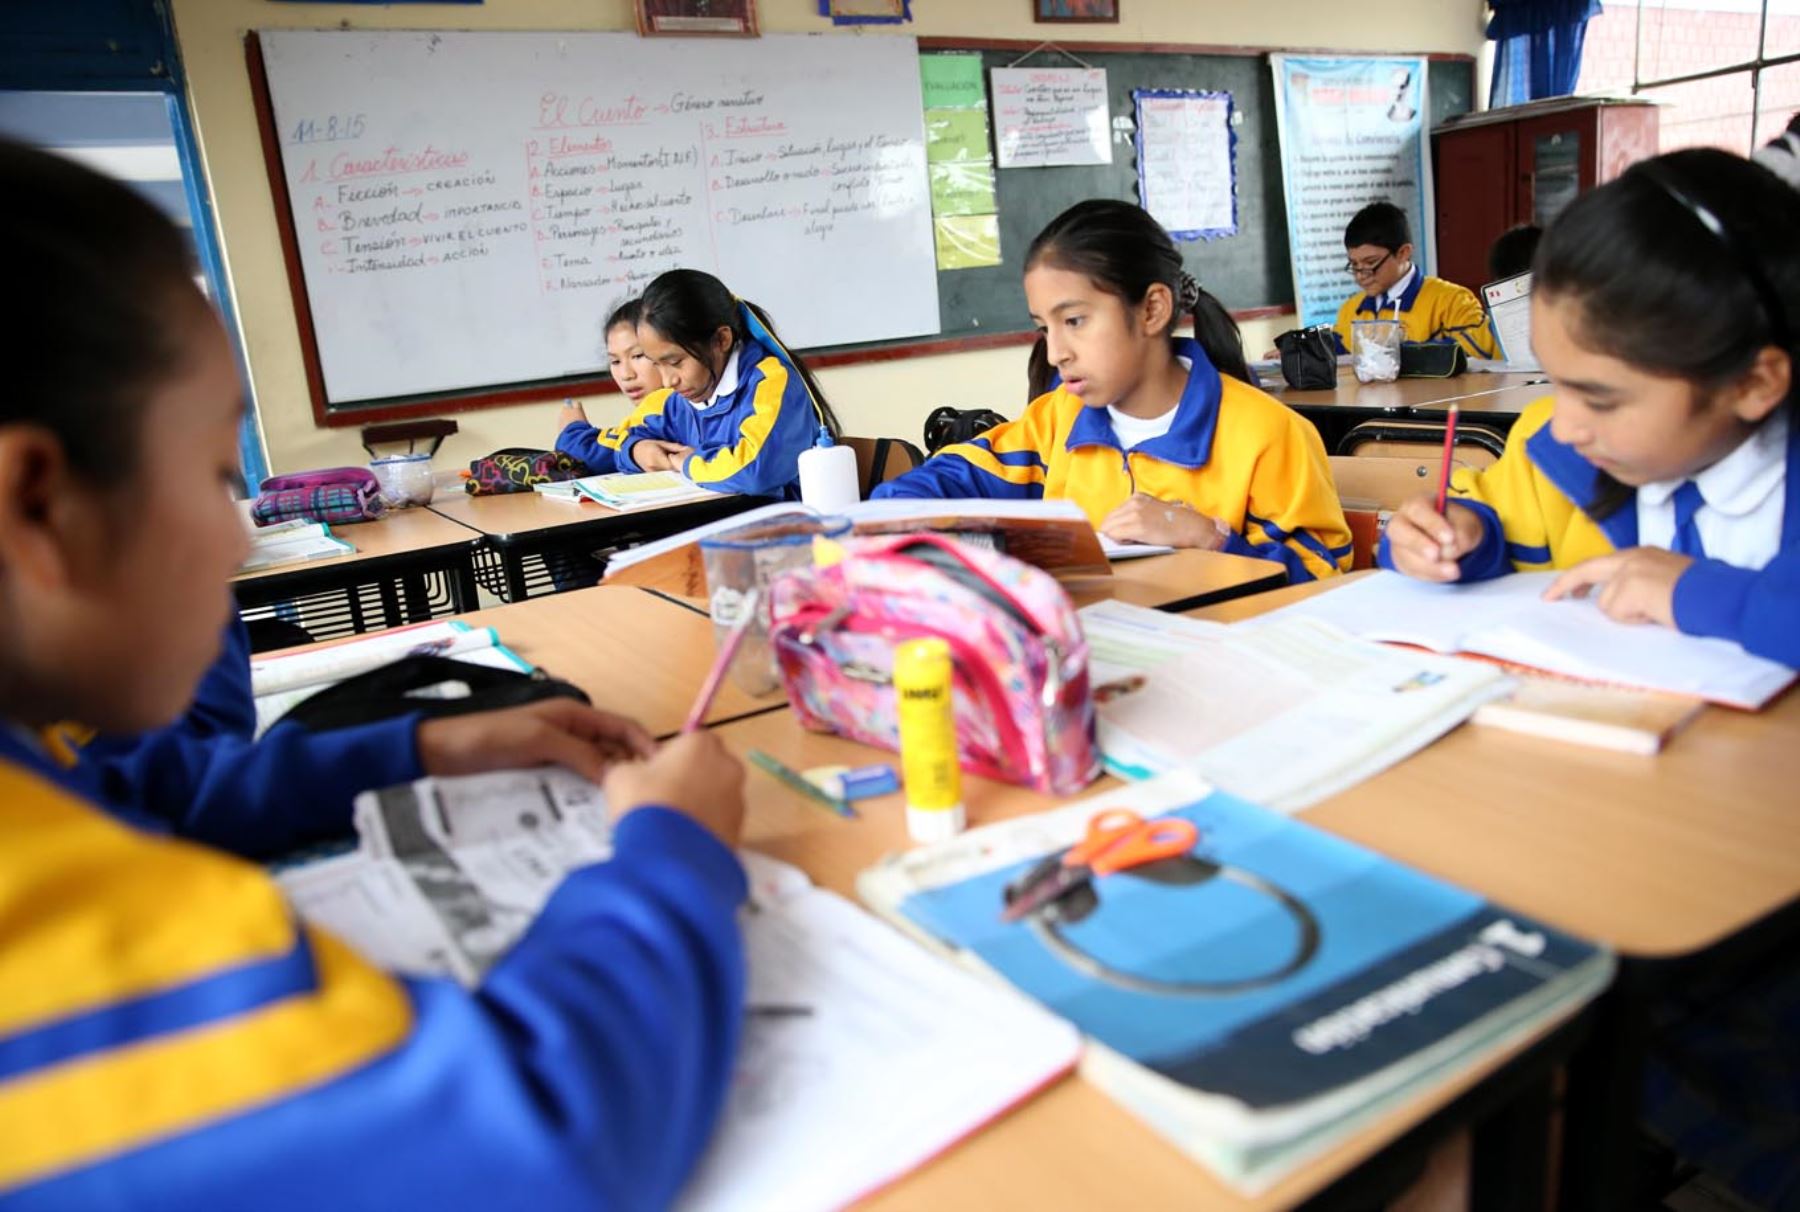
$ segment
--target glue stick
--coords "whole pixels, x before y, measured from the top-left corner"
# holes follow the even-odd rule
[[[934,638],[904,642],[895,648],[893,672],[909,834],[916,842],[938,842],[959,833],[965,825],[952,697],[952,663],[947,641]]]

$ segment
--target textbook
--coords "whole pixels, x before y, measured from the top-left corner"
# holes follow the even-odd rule
[[[238,570],[239,574],[277,567],[352,554],[357,550],[353,545],[332,535],[329,524],[293,520],[253,530],[250,535],[250,551]]]
[[[552,483],[534,485],[534,490],[547,498],[576,502],[590,500],[621,512],[634,512],[726,495],[701,486],[674,472],[643,472],[639,473],[611,473]]]
[[[1552,677],[1523,675],[1510,695],[1479,706],[1472,717],[1473,723],[1556,740],[1643,755],[1653,755],[1700,714],[1705,705],[1700,699],[1575,682]]]
[[[762,1209],[809,1212],[843,1207],[891,1182],[1075,1068],[1082,1044],[1075,1029],[1013,991],[945,965],[846,899],[814,886],[798,868],[743,851],[753,908],[741,913],[747,959],[747,1017],[721,1126],[677,1207],[692,1212]],[[546,769],[425,780],[357,797],[355,812],[360,850],[276,875],[301,916],[343,937],[368,959],[390,969],[474,985],[524,931],[566,873],[610,854],[610,817],[602,790],[564,770]]]
[[[1037,815],[1010,819],[884,861],[858,878],[863,901],[935,948],[1024,992],[1078,1027],[1090,1040],[1080,1072],[1153,1130],[1245,1193],[1259,1192],[1422,1091],[1524,1043],[1602,992],[1614,969],[1611,953],[1331,835],[1218,791],[1193,774],[1179,773],[1115,790]],[[1190,851],[1097,878],[1011,922],[1002,919],[1009,891],[1062,867],[1058,856],[1105,825],[1098,814],[1120,809],[1191,825],[1199,836]]]
[[[1295,618],[1255,629],[1196,620],[1108,600],[1078,612],[1089,648],[1089,677],[1095,693],[1098,738],[1107,768],[1123,778],[1140,779],[1181,767],[1199,774],[1221,789],[1279,811],[1296,811],[1371,776],[1427,745],[1513,686],[1504,671],[1494,666],[1361,641],[1315,619]]]
[[[305,648],[288,654],[258,658],[251,660],[251,681],[256,711],[258,737],[300,702],[338,682],[413,655],[444,656],[474,664],[529,673],[533,666],[501,643],[493,627],[473,628],[460,619],[388,630],[360,640]]]
[[[1516,573],[1471,584],[1431,585],[1384,569],[1239,625],[1256,627],[1295,617],[1317,619],[1365,639],[1415,645],[1446,653],[1464,653],[1593,682],[1694,697],[1748,710],[1759,709],[1796,678],[1793,668],[1747,653],[1740,644],[1719,638],[1690,636],[1662,626],[1624,624],[1608,619],[1590,598],[1543,602],[1542,594],[1558,572]]]
[[[932,531],[991,547],[1060,577],[1110,575],[1110,562],[1093,527],[1076,502],[1065,500],[982,499],[885,499],[857,502],[832,515],[849,519],[857,536]],[[744,527],[819,520],[821,514],[800,502],[771,504],[613,554],[606,565],[606,583],[635,585],[695,598],[706,598],[706,582],[699,544],[702,539]]]

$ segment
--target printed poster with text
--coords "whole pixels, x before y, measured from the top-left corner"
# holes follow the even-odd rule
[[[1014,168],[1111,164],[1112,153],[1107,76],[1105,69],[1032,68],[1016,69],[995,68],[991,71],[994,117],[999,168]]]
[[[1344,57],[1272,55],[1285,201],[1297,303],[1301,326],[1330,322],[1357,285],[1344,271],[1343,231],[1350,217],[1366,203],[1383,198],[1405,209],[1411,223],[1419,269],[1429,275],[1435,262],[1433,185],[1425,141],[1428,99],[1425,58],[1412,56]]]

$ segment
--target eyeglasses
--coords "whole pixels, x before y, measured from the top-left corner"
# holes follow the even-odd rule
[[[1374,275],[1394,255],[1391,251],[1372,263],[1360,264],[1354,261],[1347,260],[1342,268],[1353,277],[1365,277]]]

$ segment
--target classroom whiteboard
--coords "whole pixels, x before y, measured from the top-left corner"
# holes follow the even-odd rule
[[[657,40],[616,33],[260,31],[278,142],[328,401],[335,404],[593,373],[605,363],[600,325],[607,310],[668,268],[704,268],[771,312],[785,341],[804,348],[936,333],[939,318],[916,40],[774,34],[750,41]]]

